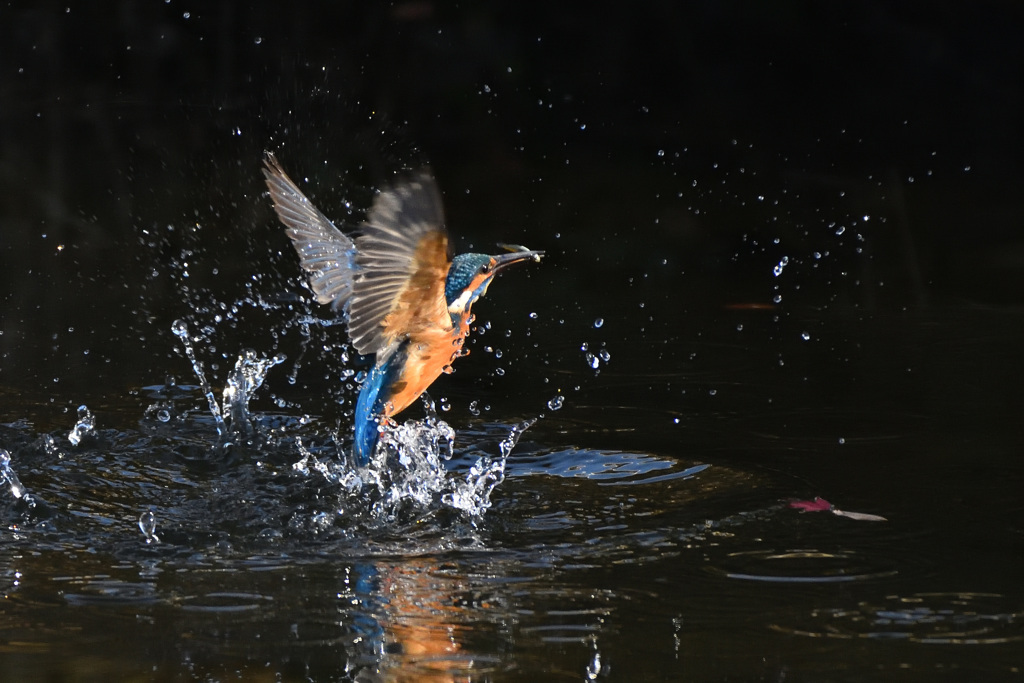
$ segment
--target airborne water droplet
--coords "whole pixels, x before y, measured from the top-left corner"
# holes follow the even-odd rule
[[[560,395],[556,395],[550,399],[547,403],[548,408],[553,411],[559,410],[563,406],[564,402],[564,396]]]
[[[10,465],[11,458],[9,453],[4,449],[0,448],[0,481],[6,481],[11,494],[18,499],[22,498],[26,492],[25,488],[21,483],[17,475]]]
[[[788,265],[789,261],[788,256],[784,256],[774,268],[773,271],[774,275],[777,277],[781,275],[784,269]]]
[[[139,515],[138,526],[145,537],[147,543],[159,542],[159,539],[155,533],[156,521],[154,513],[150,510],[146,510]]]
[[[77,446],[85,435],[89,434],[95,431],[94,426],[94,417],[85,405],[78,406],[78,420],[74,427],[68,435],[68,439],[71,444]]]
[[[598,328],[602,327],[604,323],[604,319],[602,318],[597,318],[594,322],[593,324],[594,328]]]

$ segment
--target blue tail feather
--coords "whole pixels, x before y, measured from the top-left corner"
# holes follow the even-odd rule
[[[355,415],[353,452],[357,466],[367,466],[375,448],[379,436],[378,419],[391,395],[390,389],[401,375],[406,357],[404,349],[400,349],[388,357],[384,363],[376,364],[364,381],[356,403]]]

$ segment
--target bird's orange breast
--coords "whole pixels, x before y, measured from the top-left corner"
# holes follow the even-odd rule
[[[391,387],[383,412],[385,416],[390,417],[402,411],[414,401],[451,365],[462,349],[468,329],[468,323],[465,318],[457,325],[446,329],[439,326],[431,326],[410,334],[405,351],[407,357],[400,376]]]

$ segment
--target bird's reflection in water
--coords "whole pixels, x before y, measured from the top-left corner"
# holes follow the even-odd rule
[[[492,656],[476,656],[467,649],[468,624],[470,619],[479,620],[479,611],[491,608],[486,602],[474,601],[471,606],[460,596],[468,590],[462,578],[445,573],[441,567],[425,558],[394,565],[378,566],[380,582],[379,587],[384,604],[382,619],[384,650],[378,669],[381,681],[425,681],[442,682],[469,681],[497,662]]]

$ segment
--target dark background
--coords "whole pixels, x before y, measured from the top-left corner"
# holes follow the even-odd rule
[[[533,334],[549,348],[577,347],[584,333],[566,330],[603,316],[619,359],[649,344],[673,343],[695,334],[684,314],[783,300],[781,311],[918,311],[945,305],[1018,304],[1024,300],[1024,202],[1020,198],[1024,104],[1024,9],[1016,2],[816,3],[673,2],[574,4],[400,2],[389,4],[190,3],[172,2],[6,3],[0,11],[0,388],[40,402],[75,403],[74,392],[160,382],[167,372],[185,372],[168,327],[177,316],[200,318],[211,300],[230,302],[248,294],[298,293],[295,259],[261,191],[260,155],[271,148],[333,218],[358,221],[376,188],[398,169],[431,163],[444,190],[450,226],[460,250],[509,240],[549,251],[546,265],[498,284],[487,303],[497,320],[542,312]],[[262,349],[251,327],[236,334]],[[787,272],[777,278],[771,269],[787,256]]]

